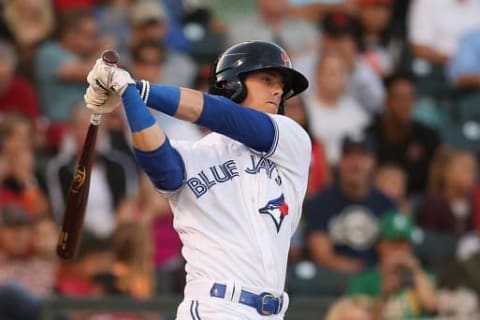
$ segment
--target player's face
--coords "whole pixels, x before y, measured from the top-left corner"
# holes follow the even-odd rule
[[[284,85],[283,78],[278,72],[272,71],[260,71],[248,75],[245,80],[245,85],[247,89],[247,96],[242,104],[253,109],[269,113],[277,113],[282,98]]]

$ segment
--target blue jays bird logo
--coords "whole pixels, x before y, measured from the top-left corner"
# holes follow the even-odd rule
[[[259,209],[260,214],[267,214],[271,217],[275,224],[277,232],[278,233],[284,218],[288,215],[288,206],[284,199],[284,195],[282,194],[277,198],[273,199],[267,202],[265,206]]]

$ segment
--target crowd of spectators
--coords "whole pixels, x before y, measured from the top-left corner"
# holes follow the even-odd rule
[[[312,152],[310,174],[302,221],[292,240],[286,290],[293,296],[311,295],[336,298],[325,319],[400,319],[427,316],[460,315],[472,320],[480,311],[480,188],[478,172],[480,145],[480,3],[476,0],[244,0],[249,9],[222,18],[231,1],[185,0],[0,0],[0,314],[17,319],[37,319],[42,299],[53,296],[88,297],[119,295],[142,299],[158,295],[181,295],[185,281],[180,243],[167,202],[135,164],[123,111],[119,109],[105,116],[100,127],[84,229],[78,254],[74,261],[59,261],[54,252],[68,190],[91,115],[83,105],[87,74],[102,51],[111,47],[121,53],[121,63],[135,78],[207,91],[210,64],[229,44],[256,39],[276,42],[287,50],[296,68],[309,78],[309,90],[286,103],[286,115],[299,123],[311,136]],[[154,116],[172,139],[196,140],[208,133],[203,128],[154,112]],[[82,319],[160,319],[159,315],[110,314],[84,314]]]

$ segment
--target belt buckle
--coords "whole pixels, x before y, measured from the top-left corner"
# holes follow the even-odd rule
[[[260,294],[261,302],[261,304],[257,310],[261,315],[271,315],[275,313],[267,310],[264,310],[264,308],[268,302],[268,299],[275,299],[275,298],[272,294],[268,293],[265,292],[265,293]]]

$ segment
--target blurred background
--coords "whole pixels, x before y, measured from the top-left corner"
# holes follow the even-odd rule
[[[47,319],[98,320],[173,319],[183,288],[185,275],[180,242],[172,226],[173,219],[167,202],[138,168],[131,152],[126,122],[121,108],[105,116],[100,130],[84,229],[78,256],[74,261],[60,261],[54,253],[65,200],[91,114],[82,106],[87,74],[104,48],[115,48],[121,55],[121,64],[137,79],[207,90],[210,63],[227,47],[239,41],[257,39],[274,41],[286,49],[296,67],[311,81],[307,92],[288,101],[285,113],[305,128],[311,137],[312,153],[309,183],[300,226],[291,242],[286,290],[292,299],[286,320],[445,319],[480,319],[480,187],[478,177],[480,142],[480,2],[476,0],[45,0],[1,0],[0,5],[0,319],[17,320]],[[155,117],[172,139],[198,140],[206,133],[200,128],[155,112]]]

